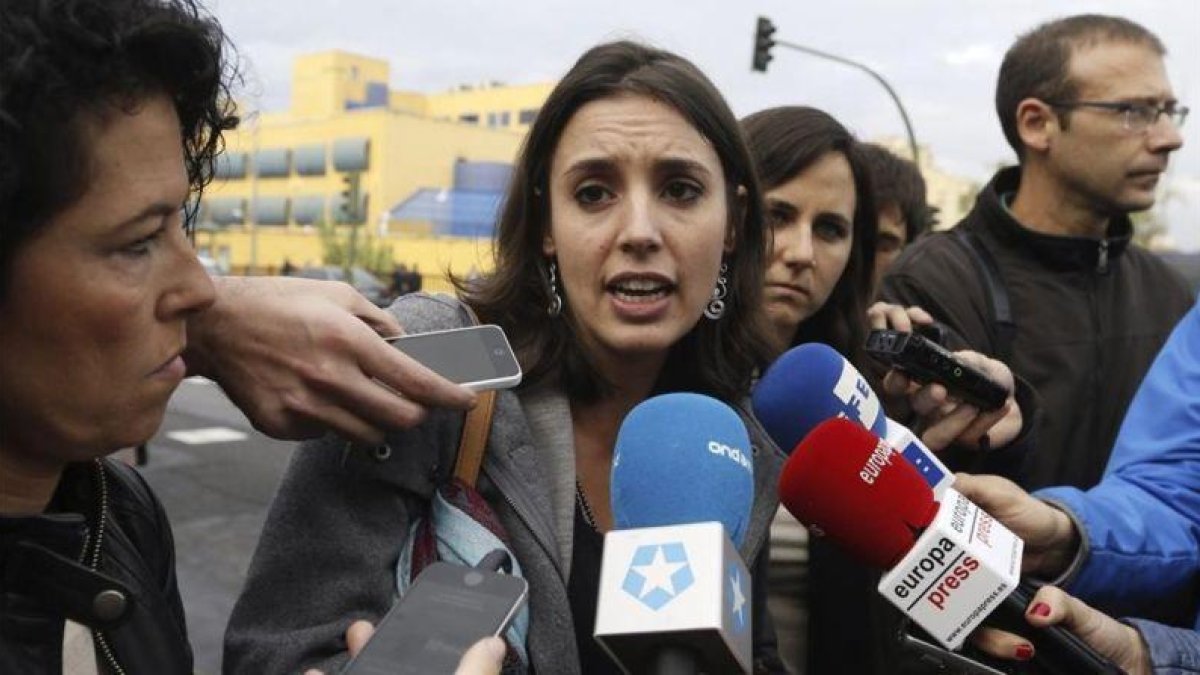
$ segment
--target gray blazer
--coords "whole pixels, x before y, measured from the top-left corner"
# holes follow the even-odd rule
[[[389,453],[350,447],[334,435],[303,444],[295,453],[272,504],[243,591],[236,604],[225,636],[224,673],[298,673],[312,666],[334,674],[347,660],[344,631],[354,619],[380,620],[396,599],[395,566],[411,522],[422,514],[436,487],[452,473],[464,415],[460,412],[436,410],[418,427],[388,436]],[[527,645],[531,664],[537,673],[579,673],[578,654],[567,591],[575,476],[568,404],[561,391],[499,392],[478,487],[502,521],[529,585],[530,624]],[[757,670],[780,671],[765,600],[768,527],[778,505],[777,481],[784,457],[742,404],[738,409],[750,429],[755,465],[756,496],[749,528],[741,552],[755,572],[754,621]],[[390,307],[409,333],[468,326],[469,320],[454,298],[406,295]]]

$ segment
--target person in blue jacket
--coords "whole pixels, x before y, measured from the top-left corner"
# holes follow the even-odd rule
[[[1187,619],[1200,629],[1200,486],[1200,305],[1194,306],[1177,325],[1144,379],[1126,415],[1101,483],[1086,492],[1070,487],[1047,488],[1034,495],[1056,505],[1073,517],[1080,536],[1080,551],[1067,571],[1068,591],[1114,614],[1159,617],[1178,624]]]
[[[1045,578],[1112,615],[1141,617],[1200,630],[1200,308],[1198,304],[1182,319],[1158,355],[1129,408],[1102,481],[1090,490],[1062,487],[1046,488],[1031,496],[1009,481],[998,477],[959,475],[954,486],[1022,537],[1026,543],[1023,573]]]

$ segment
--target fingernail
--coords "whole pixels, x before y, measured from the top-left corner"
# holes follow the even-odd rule
[[[1043,617],[1048,617],[1051,611],[1050,607],[1045,603],[1038,602],[1034,605],[1030,611],[1031,615]]]
[[[1017,660],[1026,661],[1030,660],[1033,656],[1034,650],[1032,646],[1028,644],[1023,644],[1016,647],[1014,655]]]

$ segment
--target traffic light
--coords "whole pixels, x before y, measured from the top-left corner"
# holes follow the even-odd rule
[[[776,43],[772,36],[776,31],[776,27],[768,18],[759,16],[757,20],[752,66],[752,70],[766,73],[768,64],[774,58],[769,52]]]
[[[361,216],[359,212],[361,203],[360,182],[361,173],[357,172],[347,172],[342,175],[342,186],[340,194],[340,209],[343,223],[358,223]]]

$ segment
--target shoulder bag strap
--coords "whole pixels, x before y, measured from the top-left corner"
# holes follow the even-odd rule
[[[1005,362],[1009,361],[1013,342],[1016,336],[1017,327],[1013,319],[1009,297],[1005,283],[994,258],[977,236],[961,227],[955,227],[951,232],[953,238],[968,254],[980,272],[990,313],[991,328],[995,351],[994,356]]]
[[[466,413],[453,476],[469,486],[474,487],[482,465],[494,409],[496,392],[491,390],[478,393],[476,406]],[[479,325],[478,318],[469,306],[464,303],[460,303],[473,325]]]

